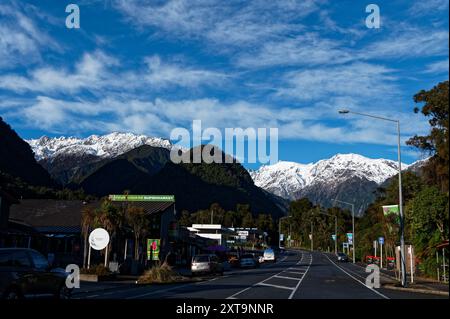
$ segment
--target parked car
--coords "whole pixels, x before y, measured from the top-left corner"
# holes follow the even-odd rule
[[[339,252],[337,254],[337,260],[340,262],[348,262],[348,260],[349,260],[347,255],[345,253]]]
[[[64,269],[52,269],[47,259],[41,254],[35,250],[23,248],[2,248],[0,251],[0,297],[3,299],[21,299],[26,297],[50,295],[60,299],[65,299],[70,298],[72,289],[67,288],[66,283],[67,274]]]
[[[275,253],[273,249],[266,249],[264,252],[263,257],[265,262],[268,261],[276,262],[276,258]]]
[[[192,275],[203,274],[218,274],[223,275],[223,266],[219,259],[216,255],[203,254],[201,255],[197,255],[192,258],[191,269]]]
[[[240,267],[243,268],[255,268],[259,266],[259,263],[256,258],[255,255],[251,254],[243,254],[240,259]]]

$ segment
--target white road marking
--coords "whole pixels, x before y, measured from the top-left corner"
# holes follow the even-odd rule
[[[305,273],[306,272],[292,271],[284,271],[287,273],[297,274],[304,275]]]
[[[386,299],[391,299],[373,288],[370,287],[353,276],[341,267],[339,266],[331,260],[328,256],[324,254],[325,257],[334,265],[343,272],[356,281],[368,289],[372,291],[382,297]]]
[[[292,299],[295,294],[297,291],[301,283],[306,276],[306,275],[309,270],[312,263],[312,256],[311,254],[307,257],[309,257],[309,263],[308,267],[305,272],[305,273],[301,278],[297,284],[295,288],[292,292],[288,299]]]
[[[235,297],[257,286],[265,286],[272,287],[280,289],[291,290],[292,292],[288,299],[292,299],[293,296],[298,289],[301,282],[305,276],[312,262],[312,256],[308,254],[307,258],[309,258],[309,265],[304,267],[308,267],[305,269],[303,268],[293,267],[286,268],[289,269],[301,270],[305,271],[301,278],[297,278],[282,276],[283,273],[288,271],[286,269],[261,281],[236,293],[226,298],[227,299],[238,299]],[[295,287],[289,287],[278,285],[267,283],[270,279],[277,278],[283,278],[288,279],[297,280],[299,281]],[[302,253],[300,260],[295,264],[298,265],[302,263],[306,253]],[[286,260],[286,256],[282,261]]]
[[[277,275],[273,277],[276,278],[287,279],[292,280],[299,280],[302,278],[295,277],[283,276]]]
[[[282,286],[280,285],[270,284],[263,282],[259,282],[261,283],[257,283],[256,285],[261,286],[266,286],[282,289],[292,290],[295,288],[291,287]]]

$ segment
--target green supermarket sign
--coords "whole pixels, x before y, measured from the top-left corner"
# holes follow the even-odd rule
[[[109,195],[109,199],[112,201],[140,201],[159,202],[175,202],[175,196],[173,195]]]

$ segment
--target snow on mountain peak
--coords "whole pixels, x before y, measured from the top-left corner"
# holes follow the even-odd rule
[[[261,187],[270,192],[282,197],[292,199],[299,191],[308,186],[319,183],[322,185],[344,183],[347,179],[357,177],[381,184],[387,179],[398,173],[397,162],[391,160],[381,159],[371,159],[358,154],[337,154],[329,159],[321,160],[315,163],[303,164],[292,162],[279,162],[273,165],[263,166],[255,171],[251,171],[250,174],[257,186]],[[402,163],[402,169],[408,168],[408,165]]]
[[[98,135],[92,135],[86,138],[82,139],[74,137],[59,137],[51,138],[44,136],[38,139],[27,140],[33,151],[37,160],[46,159],[50,159],[60,155],[72,155],[76,154],[83,155],[91,155],[103,158],[111,158],[115,157],[142,145],[148,145],[156,147],[161,147],[171,149],[172,145],[170,141],[165,139],[127,133],[114,132],[109,134],[100,136]]]

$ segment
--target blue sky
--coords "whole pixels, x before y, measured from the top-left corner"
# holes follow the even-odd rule
[[[277,127],[279,131],[279,159],[306,163],[329,157],[337,153],[357,153],[370,157],[396,159],[396,128],[388,123],[355,116],[341,116],[336,111],[342,108],[401,119],[403,141],[416,134],[425,134],[429,128],[426,119],[413,113],[413,95],[421,89],[428,89],[448,78],[448,0],[414,1],[328,1],[324,0],[248,1],[195,0],[147,1],[128,0],[16,1],[5,0],[0,3],[0,115],[24,138],[68,135],[81,137],[120,131],[167,137],[175,126],[189,128],[193,120],[200,119],[203,127],[216,127],[222,130],[227,127],[254,128]],[[365,26],[366,6],[375,2],[380,8],[382,26],[378,29],[370,29]],[[80,5],[81,29],[67,29],[65,8],[70,2]],[[423,156],[405,145],[402,157],[407,164]]]

